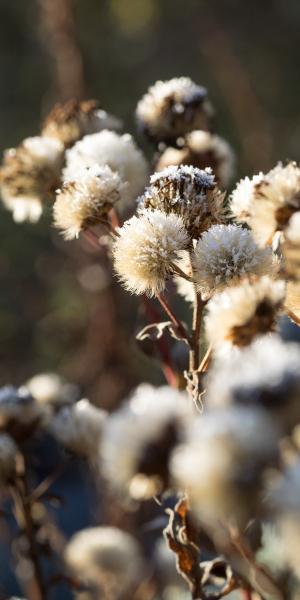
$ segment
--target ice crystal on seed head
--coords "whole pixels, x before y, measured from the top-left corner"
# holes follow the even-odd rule
[[[108,165],[101,166],[97,165],[92,165],[91,167],[81,170],[73,180],[66,181],[63,185],[62,189],[58,190],[56,199],[53,210],[55,228],[61,230],[66,240],[70,240],[77,237],[81,231],[90,226],[101,222],[115,203],[120,199],[124,186],[118,173],[111,170]]]
[[[59,441],[68,449],[91,460],[96,460],[97,456],[99,443],[106,419],[106,412],[94,406],[87,399],[83,399],[70,406],[62,408],[54,417],[50,425],[50,429],[54,436]]]
[[[232,193],[230,199],[230,210],[233,216],[237,222],[250,224],[250,220],[251,216],[253,199],[256,187],[263,179],[263,172],[253,176],[253,178],[246,177],[240,181],[237,185],[235,189]]]
[[[149,137],[157,141],[162,141],[171,143],[176,142],[176,139],[195,129],[208,129],[210,120],[213,113],[212,107],[207,98],[207,90],[196,84],[190,79],[186,77],[174,78],[168,81],[157,81],[142,98],[137,105],[136,114],[138,122]]]
[[[115,172],[119,175],[123,183],[127,183],[122,190],[120,202],[125,203],[135,201],[137,197],[142,191],[146,183],[148,172],[147,164],[143,154],[136,144],[132,136],[128,134],[120,135],[112,131],[105,130],[98,133],[85,136],[66,152],[66,166],[63,172],[63,177],[65,181],[72,180],[82,169],[96,165],[102,166],[107,165]]]
[[[211,169],[202,170],[186,165],[177,167],[171,166],[151,176],[150,181],[150,185],[146,190],[144,195],[141,199],[140,205],[146,208],[163,210],[167,214],[174,213],[181,216],[190,235],[194,238],[198,238],[202,232],[206,230],[214,223],[221,223],[225,221],[224,196],[218,189]]]
[[[247,345],[258,335],[269,332],[274,330],[279,311],[282,306],[285,295],[285,285],[283,281],[275,281],[266,276],[254,281],[244,281],[241,285],[229,288],[214,296],[208,304],[205,322],[208,341],[214,346],[218,346],[227,342],[234,345],[241,346]]]
[[[273,270],[273,262],[271,249],[259,248],[252,236],[251,232],[236,225],[215,225],[202,235],[195,248],[193,261],[194,269],[194,276],[201,291],[206,298],[227,286],[235,284],[245,276],[252,275],[264,275]]]
[[[59,183],[61,170],[63,162],[63,146],[60,141],[46,137],[36,136],[24,140],[18,147],[5,151],[3,163],[0,169],[0,184],[2,199],[5,206],[13,213],[13,217],[16,222],[28,221],[37,222],[41,215],[43,202],[55,189]]]
[[[113,253],[115,270],[126,289],[136,294],[147,293],[152,296],[164,289],[168,275],[172,272],[172,263],[176,261],[181,250],[186,249],[190,241],[181,218],[173,214],[166,214],[158,210],[142,210],[138,217],[134,216],[126,222],[118,231],[118,236],[115,241]]]
[[[84,529],[74,535],[68,543],[64,553],[64,558],[67,565],[76,576],[99,587],[102,600],[110,600],[114,598],[128,597],[133,586],[137,584],[143,576],[143,562],[140,556],[140,550],[136,541],[130,534],[114,527],[103,527],[99,526]]]
[[[159,492],[166,483],[168,478],[167,464],[169,455],[173,447],[181,438],[187,422],[192,415],[191,408],[184,393],[171,389],[166,386],[157,388],[147,384],[141,384],[135,391],[130,400],[124,403],[119,410],[113,413],[108,419],[101,445],[101,462],[104,474],[111,486],[124,493],[130,494],[134,497],[144,498]]]
[[[121,129],[121,122],[115,117],[100,109],[99,102],[95,100],[80,101],[71,100],[63,104],[56,104],[45,119],[42,130],[42,135],[45,136],[58,139],[67,147],[72,145],[85,135],[95,133],[105,129]]]
[[[232,150],[229,144],[222,138],[209,132],[200,130],[195,130],[186,136],[183,147],[178,149],[169,147],[162,153],[156,165],[156,170],[160,171],[171,165],[191,165],[200,169],[212,168],[217,181],[220,186],[226,188],[229,184],[233,176],[235,158]]]

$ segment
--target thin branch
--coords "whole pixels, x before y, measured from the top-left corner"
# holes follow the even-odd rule
[[[172,322],[174,326],[176,332],[181,338],[187,342],[190,347],[191,343],[191,340],[183,324],[177,317],[168,303],[165,297],[158,293],[156,296],[157,299]]]
[[[203,308],[205,304],[202,300],[200,293],[195,289],[195,298],[193,314],[192,337],[192,347],[190,351],[190,362],[189,367],[190,371],[195,371],[198,369],[199,363],[200,339],[201,325]]]
[[[293,321],[299,326],[300,326],[300,318],[297,316],[296,316],[294,312],[290,310],[287,310],[287,314],[289,318]]]
[[[177,265],[175,263],[171,263],[171,266],[174,272],[178,275],[191,283],[195,283],[195,281],[188,275]]]
[[[207,350],[204,356],[203,357],[201,362],[199,366],[199,372],[203,372],[207,370],[209,364],[211,359],[212,350],[212,346],[210,345]]]

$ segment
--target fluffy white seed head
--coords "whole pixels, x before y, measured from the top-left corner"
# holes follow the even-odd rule
[[[43,201],[53,193],[59,182],[63,159],[64,147],[60,141],[46,137],[36,136],[24,140],[18,147],[6,151],[0,173],[0,183],[2,199],[6,207],[13,213],[13,217],[16,222],[28,221],[35,222],[41,217]]]
[[[190,235],[194,238],[199,238],[200,234],[208,229],[213,224],[218,223],[222,223],[226,220],[226,216],[224,204],[224,195],[217,187],[213,173],[209,168],[202,170],[189,165],[182,165],[178,167],[174,166],[168,167],[162,171],[154,173],[150,179],[150,185],[146,190],[140,202],[141,207],[161,210],[168,214],[173,213],[181,216]]]
[[[232,193],[230,199],[230,209],[231,213],[237,222],[250,224],[252,209],[253,200],[255,192],[256,186],[262,181],[264,176],[262,172],[258,174],[253,176],[252,179],[246,177],[240,181],[237,185],[235,189]]]
[[[157,141],[173,142],[180,136],[196,129],[208,129],[210,119],[213,113],[212,107],[207,98],[207,93],[206,89],[196,84],[187,77],[182,77],[178,78],[174,78],[168,81],[157,81],[142,98],[137,105],[136,114],[140,126],[149,137]]]
[[[259,480],[261,469],[272,460],[276,452],[277,436],[266,414],[261,410],[256,410],[241,408],[232,408],[225,410],[208,411],[196,419],[188,432],[186,443],[176,448],[172,456],[170,467],[174,478],[180,488],[188,493],[194,510],[203,522],[234,514],[237,519],[243,518],[255,492],[255,487]]]
[[[148,167],[143,154],[136,144],[132,136],[128,134],[120,135],[112,131],[105,130],[98,133],[86,136],[66,152],[66,166],[63,172],[63,177],[65,181],[71,180],[78,175],[79,171],[87,167],[90,167],[96,164],[101,166],[107,165],[118,174],[123,183],[127,183],[122,190],[122,192],[120,200],[122,204],[134,201],[142,191],[146,183],[148,172]]]
[[[300,280],[300,210],[291,216],[288,226],[285,231],[283,245],[282,243],[283,261],[283,268],[285,277],[291,282],[288,286],[288,304],[291,304],[292,298],[293,296],[294,300],[293,304],[296,304],[297,310],[300,310],[299,292],[300,286],[299,284]]]
[[[18,450],[16,445],[13,439],[8,435],[4,433],[0,433],[0,486],[6,483],[14,476],[16,469],[16,463]]]
[[[291,162],[284,166],[280,163],[274,168],[266,174],[260,174],[251,180],[247,178],[239,184],[232,197],[231,210],[238,220],[245,221],[250,225],[257,240],[262,244],[270,243],[276,231],[280,231],[285,230],[292,215],[300,209],[300,169],[295,163]],[[243,207],[246,214],[246,219],[243,214]],[[240,205],[241,215],[238,214]]]
[[[300,211],[294,213],[291,217],[289,221],[288,226],[285,231],[285,236],[288,241],[294,244],[300,245]]]
[[[227,342],[234,345],[241,346],[247,345],[258,335],[273,331],[285,296],[285,283],[265,276],[255,281],[244,281],[241,285],[229,288],[214,296],[209,302],[207,308],[207,315],[205,319],[206,336],[210,344],[217,347]]]
[[[195,248],[193,261],[194,267],[194,275],[201,291],[205,297],[208,297],[217,291],[223,290],[226,286],[235,284],[245,276],[254,275],[260,276],[271,272],[274,269],[271,249],[258,247],[250,231],[236,225],[215,225],[202,235]]]
[[[190,239],[185,229],[182,219],[174,214],[166,214],[158,210],[142,210],[138,216],[134,216],[126,222],[118,231],[119,236],[115,239],[114,250],[114,266],[117,274],[128,291],[137,294],[147,293],[153,296],[164,289],[168,275],[172,272],[172,265],[178,258],[179,253],[188,246]]]
[[[109,417],[101,443],[101,457],[103,473],[111,485],[122,493],[141,498],[151,496],[161,490],[161,485],[166,482],[168,457],[172,448],[179,440],[186,424],[192,415],[191,407],[185,394],[167,387],[156,388],[147,384],[142,384],[137,388],[129,401],[125,402],[121,408]]]
[[[300,350],[297,344],[291,343],[287,344],[274,334],[257,338],[254,342],[234,355],[217,357],[214,362],[206,379],[206,396],[207,404],[212,407],[226,407],[231,404],[261,406],[272,412],[282,430],[288,430],[300,420],[299,396],[300,390]]]
[[[107,214],[112,207],[120,198],[125,186],[118,173],[114,171],[107,165],[92,165],[91,167],[80,170],[75,178],[64,183],[62,189],[58,190],[53,210],[55,227],[62,231],[65,239],[70,240],[79,236],[80,232],[90,226],[100,223],[106,218]]]
[[[143,576],[144,567],[137,541],[129,534],[114,527],[103,527],[99,526],[85,529],[74,535],[66,546],[64,557],[66,564],[73,573],[82,580],[95,585],[100,591],[102,600],[125,597],[140,580]]]
[[[76,399],[77,393],[77,388],[75,385],[68,383],[61,377],[55,373],[41,373],[34,376],[25,383],[25,386],[36,401],[42,405],[48,405],[55,408],[63,405],[72,403]]]
[[[156,171],[160,171],[172,165],[176,166],[183,165],[191,165],[200,169],[212,168],[219,186],[227,188],[234,174],[235,159],[233,151],[230,145],[222,138],[209,132],[201,130],[196,130],[187,135],[184,141],[184,146],[180,149],[169,147],[162,153],[156,165]]]
[[[93,461],[97,460],[99,442],[106,422],[106,412],[94,406],[86,399],[83,399],[71,406],[62,408],[54,417],[50,425],[50,429],[55,438],[60,442],[68,449]]]
[[[121,123],[117,118],[100,108],[99,103],[94,100],[81,101],[71,100],[63,104],[56,104],[45,119],[42,130],[42,135],[53,138],[58,139],[67,147],[71,146],[85,135],[92,134],[105,129],[114,130],[119,130],[121,127]]]

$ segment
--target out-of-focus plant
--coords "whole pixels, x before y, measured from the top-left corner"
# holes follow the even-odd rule
[[[40,135],[26,140],[16,149],[6,152],[0,174],[3,201],[16,220],[37,220],[45,202],[53,201],[54,224],[67,241],[81,236],[112,260],[117,278],[129,292],[138,296],[148,324],[136,335],[139,344],[153,343],[168,385],[157,388],[143,382],[111,415],[79,397],[75,389],[52,374],[36,376],[18,390],[7,386],[0,393],[0,481],[4,499],[10,499],[19,531],[16,555],[18,563],[17,573],[29,599],[46,599],[52,586],[63,580],[78,598],[118,600],[184,597],[183,583],[193,599],[212,600],[235,594],[244,600],[297,598],[299,583],[300,504],[299,495],[300,350],[297,345],[282,342],[277,330],[283,314],[300,324],[300,168],[294,163],[278,164],[268,173],[260,173],[240,181],[228,199],[225,192],[234,175],[234,155],[229,144],[213,131],[213,110],[205,89],[184,77],[154,84],[136,106],[137,123],[153,144],[154,174],[131,135],[120,133],[120,122],[91,101],[58,106],[48,115]],[[73,456],[81,456],[100,485],[105,507],[104,524],[78,532],[67,544],[50,518],[47,506],[53,481],[63,471],[64,463],[34,486],[28,454],[29,441],[44,434],[53,438],[64,448],[66,462]],[[190,324],[182,321],[174,307],[181,295],[191,312]],[[58,567],[50,578],[44,567],[43,555]],[[164,551],[157,536],[163,532],[166,544]],[[57,565],[57,555],[63,551],[64,563]],[[273,560],[280,544],[280,560]],[[173,562],[183,580],[177,579]]]

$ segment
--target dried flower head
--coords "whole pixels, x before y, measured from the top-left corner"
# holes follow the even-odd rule
[[[259,338],[250,345],[233,355],[220,357],[215,360],[206,379],[206,399],[209,406],[216,407],[226,407],[233,403],[244,406],[260,406],[272,412],[277,421],[280,428],[288,430],[300,421],[299,395],[300,391],[300,350],[297,344],[290,343],[286,344],[277,336],[273,334]]]
[[[272,251],[268,248],[260,248],[256,243],[250,231],[236,225],[215,225],[202,235],[195,248],[193,261],[194,267],[194,275],[201,291],[205,297],[207,297],[229,285],[237,284],[244,276],[254,275],[261,276],[269,273],[274,269],[273,264]]]
[[[76,576],[89,583],[95,585],[101,595],[101,599],[106,600],[129,598],[130,594],[143,576],[144,567],[138,544],[130,534],[114,527],[103,527],[99,526],[84,529],[74,535],[70,540],[65,550],[64,557],[66,564]]]
[[[190,235],[194,238],[198,238],[202,232],[207,230],[212,224],[219,223],[223,223],[226,219],[224,203],[224,194],[220,192],[216,184],[214,176],[211,169],[201,170],[188,165],[184,165],[179,167],[171,166],[160,172],[155,173],[150,179],[150,184],[141,200],[141,206],[147,208],[163,210],[166,214],[174,213],[181,216]]]
[[[260,183],[263,179],[264,176],[262,172],[258,174],[253,176],[252,179],[246,177],[240,181],[237,185],[235,189],[232,193],[230,199],[230,209],[231,213],[238,223],[246,223],[249,225],[251,222],[251,218],[253,199],[255,192],[256,188]]]
[[[289,221],[288,227],[285,231],[285,239],[282,247],[284,262],[284,271],[285,277],[293,282],[300,282],[300,210],[292,215]],[[295,283],[290,287],[295,288],[299,287]],[[298,307],[300,310],[300,302],[298,301]]]
[[[196,84],[190,79],[186,77],[174,78],[168,81],[157,81],[142,98],[137,105],[136,114],[138,122],[142,130],[152,139],[159,142],[174,143],[178,137],[183,136],[187,133],[196,129],[208,129],[213,112],[211,105],[207,98],[207,90]]]
[[[25,220],[35,222],[41,217],[43,201],[51,195],[59,183],[63,159],[64,148],[60,141],[46,137],[35,136],[24,140],[18,147],[6,151],[0,173],[0,185],[3,204],[13,213],[13,217],[16,222],[21,222]]]
[[[121,127],[121,122],[114,116],[101,109],[98,101],[94,100],[81,101],[71,100],[63,104],[56,104],[47,116],[43,124],[42,131],[43,136],[59,139],[63,143],[65,147],[71,146],[85,135],[92,134],[105,129],[114,130],[119,130]]]
[[[187,247],[190,241],[181,218],[173,214],[166,214],[158,210],[142,210],[138,217],[134,216],[126,222],[118,231],[119,235],[115,240],[114,249],[114,267],[119,277],[126,289],[135,294],[147,293],[152,296],[164,289],[168,275],[172,272],[172,265],[178,258],[179,252]]]
[[[171,471],[176,482],[183,489],[188,492],[192,507],[203,523],[212,519],[234,516],[238,521],[245,520],[254,510],[262,473],[265,466],[273,463],[277,453],[277,435],[268,416],[262,410],[236,407],[230,409],[209,411],[196,418],[188,433],[186,443],[175,450],[171,460]]]
[[[120,198],[123,190],[125,186],[117,172],[115,172],[107,165],[101,166],[95,164],[88,168],[81,170],[73,180],[69,180],[64,183],[61,190],[58,190],[53,210],[54,218],[54,224],[57,229],[61,230],[66,240],[70,240],[78,237],[80,232],[91,226],[101,223],[107,216],[107,214],[112,207]]]
[[[168,481],[168,458],[173,447],[181,439],[184,428],[191,414],[191,408],[184,393],[165,387],[156,388],[147,384],[142,384],[137,388],[129,401],[125,402],[121,408],[110,416],[107,422],[101,445],[101,454],[103,473],[112,486],[124,493],[140,499],[151,496],[161,491]]]
[[[18,450],[16,445],[13,439],[8,435],[4,433],[0,433],[0,486],[6,484],[15,475],[16,467],[16,462]]]
[[[26,388],[37,402],[43,406],[47,405],[56,408],[73,403],[77,398],[78,391],[76,385],[68,383],[61,377],[54,373],[42,373],[32,377],[32,378],[25,383]]]
[[[68,449],[93,461],[97,458],[99,442],[101,437],[106,419],[106,412],[94,406],[87,400],[87,399],[83,399],[70,406],[62,408],[54,417],[50,425],[50,429],[55,438],[63,444]]]
[[[209,302],[207,308],[208,312],[205,321],[207,338],[210,344],[217,346],[226,342],[238,346],[246,346],[258,335],[274,331],[280,310],[282,307],[285,296],[285,283],[279,280],[275,281],[265,276],[257,280],[244,281],[241,285],[229,288],[214,296]]]
[[[266,174],[254,177],[252,181],[247,181],[241,182],[233,195],[233,203],[231,207],[233,214],[237,213],[234,205],[238,205],[238,201],[243,195],[247,197],[248,190],[248,201],[244,200],[248,206],[249,215],[246,220],[251,227],[255,236],[260,243],[265,244],[271,241],[275,232],[284,230],[287,226],[292,215],[296,212],[300,210],[300,169],[293,161],[284,166],[280,163],[274,168]]]
[[[66,167],[63,172],[64,181],[73,180],[77,176],[79,171],[87,167],[90,167],[96,164],[101,166],[108,165],[113,171],[117,172],[121,179],[127,185],[123,187],[121,199],[124,203],[135,201],[137,197],[144,188],[148,174],[148,169],[146,161],[143,154],[136,144],[132,136],[128,134],[120,135],[112,131],[105,130],[98,133],[86,136],[66,152]]]
[[[231,147],[223,138],[209,132],[201,130],[196,130],[187,135],[184,141],[184,146],[181,148],[176,148],[168,147],[161,155],[156,165],[156,171],[160,171],[170,166],[189,165],[202,169],[209,167],[211,168],[219,185],[226,188],[229,184],[234,174],[235,157]]]
[[[24,387],[17,389],[11,386],[5,386],[0,389],[0,431],[6,431],[13,437],[18,439],[25,437],[32,432],[41,421],[44,415],[44,412],[42,408],[33,398],[27,389]]]

